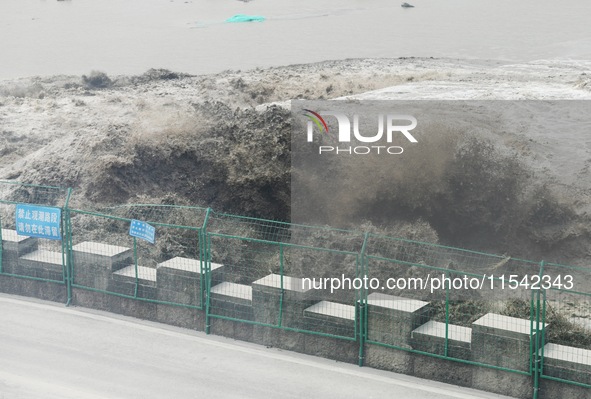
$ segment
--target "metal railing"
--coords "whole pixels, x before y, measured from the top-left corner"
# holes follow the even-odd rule
[[[328,337],[358,344],[359,364],[364,365],[366,348],[377,346],[533,377],[535,398],[542,379],[591,388],[591,272],[589,268],[537,262],[379,235],[320,226],[307,226],[215,212],[208,208],[154,204],[130,204],[100,209],[86,210],[69,208],[72,189],[0,181],[0,277],[36,280],[63,285],[70,304],[73,288],[147,302],[203,310],[205,318],[205,329],[208,333],[214,319]],[[18,204],[37,205],[61,209],[62,241],[53,241],[17,235],[15,209]],[[145,221],[155,228],[157,238],[154,244],[129,236],[131,220]],[[490,347],[512,351],[513,357],[491,355]]]

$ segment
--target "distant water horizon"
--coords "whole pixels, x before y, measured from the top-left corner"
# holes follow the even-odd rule
[[[297,2],[282,0],[253,0],[248,2],[233,0],[1,0],[0,5],[0,79],[61,74],[78,75],[98,70],[114,75],[143,73],[150,68],[162,68],[193,74],[205,74],[218,72],[353,58],[429,57],[527,62],[537,60],[591,60],[591,38],[587,17],[591,14],[591,3],[578,0],[521,0],[517,2],[506,0],[412,0],[413,8],[402,8],[399,0],[302,0]],[[266,21],[233,24],[223,22],[235,14],[261,15]]]

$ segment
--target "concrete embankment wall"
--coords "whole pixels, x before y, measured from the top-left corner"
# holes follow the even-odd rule
[[[532,357],[535,340],[542,339],[533,332],[531,321],[489,312],[477,319],[469,327],[443,323],[432,319],[432,306],[430,302],[373,292],[362,300],[339,302],[322,292],[304,288],[299,278],[271,273],[254,281],[226,281],[225,265],[210,263],[205,274],[202,261],[176,257],[152,267],[145,267],[134,264],[133,249],[99,243],[84,242],[73,246],[67,254],[39,249],[37,239],[19,236],[9,230],[2,230],[2,272],[0,276],[0,291],[64,303],[112,312],[308,354],[483,390],[525,399],[534,397],[536,367],[544,366],[544,378],[539,385],[538,398],[591,398],[589,389],[578,384],[591,384],[591,351],[549,343],[544,345],[543,351]],[[549,325],[542,330],[547,334],[553,326]],[[567,380],[572,383],[559,382],[552,378]]]

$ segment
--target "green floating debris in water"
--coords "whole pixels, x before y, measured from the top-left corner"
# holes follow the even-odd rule
[[[249,22],[261,22],[265,20],[265,17],[262,16],[252,15],[237,14],[227,19],[226,22],[230,23]]]

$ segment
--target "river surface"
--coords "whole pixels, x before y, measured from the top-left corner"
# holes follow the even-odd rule
[[[92,69],[112,74],[139,74],[150,68],[162,68],[196,74],[349,58],[382,57],[443,57],[469,59],[490,59],[524,62],[543,59],[591,60],[591,29],[588,24],[591,13],[591,2],[576,0],[410,0],[415,8],[401,8],[399,0],[255,0],[247,2],[231,0],[0,0],[0,79],[52,74],[88,74]],[[223,21],[236,14],[260,15],[266,18],[265,22],[227,23]]]

